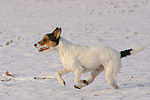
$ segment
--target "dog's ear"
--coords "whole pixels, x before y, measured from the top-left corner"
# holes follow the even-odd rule
[[[60,36],[61,34],[61,27],[59,28],[57,27],[53,32],[53,33],[57,40]]]

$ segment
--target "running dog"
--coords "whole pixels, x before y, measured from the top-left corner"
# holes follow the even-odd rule
[[[61,28],[58,28],[58,27],[51,33],[47,33],[47,34],[43,36],[42,40],[35,44],[33,45],[39,50],[37,51],[42,52],[54,50],[58,52],[60,56],[60,59],[64,67],[63,69],[56,73],[56,77],[60,84],[64,86],[66,86],[66,84],[63,78],[62,79],[62,75],[66,74],[70,72],[74,72],[75,76],[74,81],[76,85],[73,86],[77,89],[80,89],[92,83],[98,74],[105,70],[105,76],[107,81],[113,89],[117,89],[119,88],[116,82],[116,76],[122,66],[121,62],[121,58],[137,53],[145,49],[146,45],[143,45],[135,49],[129,49],[121,51],[120,52],[116,50],[109,47],[103,46],[96,46],[92,47],[79,45],[72,43],[60,36],[61,34]],[[87,72],[92,72],[87,80],[81,80],[81,75]]]

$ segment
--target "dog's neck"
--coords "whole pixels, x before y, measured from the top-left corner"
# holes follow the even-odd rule
[[[61,37],[59,41],[58,47],[57,51],[60,52],[61,49],[66,49],[73,45],[76,45],[72,43],[65,39],[66,38]]]
[[[59,54],[61,56],[66,53],[72,52],[73,54],[73,49],[77,47],[78,45],[71,42],[70,42],[62,37],[61,37],[59,41],[59,43],[57,47],[57,51]]]
[[[69,41],[62,37],[61,37],[59,41],[59,46],[66,45],[66,46],[69,45],[73,45],[73,43],[69,42]]]

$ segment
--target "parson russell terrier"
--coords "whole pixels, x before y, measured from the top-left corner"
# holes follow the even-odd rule
[[[109,47],[103,46],[97,46],[91,47],[78,45],[70,42],[60,36],[61,34],[61,28],[59,28],[57,27],[52,33],[48,33],[44,36],[43,36],[42,40],[35,44],[33,45],[39,50],[37,51],[42,52],[54,50],[58,52],[60,56],[60,59],[64,67],[63,69],[56,73],[56,77],[61,85],[66,86],[66,84],[63,78],[62,79],[62,75],[66,74],[70,72],[74,72],[75,76],[74,81],[76,85],[73,86],[77,89],[80,89],[92,83],[98,74],[105,70],[105,75],[106,79],[112,88],[113,89],[117,89],[119,88],[116,82],[116,76],[122,66],[121,62],[121,58],[137,53],[143,50],[146,46],[146,44],[139,47],[135,49],[130,49],[124,50],[120,52]],[[81,80],[81,76],[83,73],[90,72],[91,70],[91,73],[88,79],[86,80]]]

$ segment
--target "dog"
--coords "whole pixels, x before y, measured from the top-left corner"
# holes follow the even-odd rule
[[[74,88],[79,89],[80,89],[92,83],[98,74],[105,70],[105,76],[107,81],[113,89],[117,89],[119,88],[116,82],[116,78],[117,74],[120,70],[122,66],[121,59],[122,58],[139,52],[146,48],[146,44],[143,45],[135,49],[129,49],[121,51],[120,52],[116,50],[106,46],[97,46],[91,47],[79,45],[75,44],[70,42],[64,38],[60,36],[62,32],[61,27],[59,29],[58,27],[51,33],[47,33],[47,34],[43,36],[42,40],[34,44],[35,47],[39,49],[37,50],[40,52],[44,52],[54,50],[58,52],[60,57],[60,59],[64,67],[64,68],[56,73],[56,77],[60,84],[64,86],[66,86],[66,83],[62,77],[62,75],[66,74],[70,72],[74,72],[75,76],[74,81],[76,85],[74,85]],[[91,72],[89,78],[86,80],[81,80],[81,75],[87,72]]]

